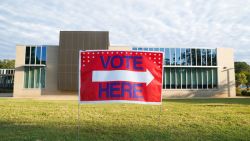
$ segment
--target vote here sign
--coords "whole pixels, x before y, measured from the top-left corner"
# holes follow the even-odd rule
[[[79,58],[79,101],[81,103],[105,103],[116,102],[129,103],[152,104],[161,104],[162,96],[161,97],[162,83],[162,79],[163,53],[159,52],[150,52],[128,51],[80,51]]]

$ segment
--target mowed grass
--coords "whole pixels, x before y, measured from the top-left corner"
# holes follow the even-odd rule
[[[79,140],[85,140],[89,141],[94,140],[122,140],[126,141],[131,140],[145,141],[150,140],[234,140],[250,140],[250,99],[187,99],[183,100],[164,100],[162,107],[161,117],[159,115],[161,106],[126,104],[110,104],[88,105],[80,105],[80,117]],[[0,98],[0,141],[9,141],[13,140],[22,141],[71,141],[78,139],[78,105],[76,101],[52,101],[24,99]]]

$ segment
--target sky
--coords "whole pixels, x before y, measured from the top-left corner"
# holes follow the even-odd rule
[[[250,64],[250,0],[0,0],[0,59],[15,59],[15,46],[18,44],[59,45],[59,32],[63,30],[98,31],[100,30],[109,31],[111,45],[149,46],[164,47],[207,47],[211,48],[218,47],[234,48],[234,61],[244,61]]]

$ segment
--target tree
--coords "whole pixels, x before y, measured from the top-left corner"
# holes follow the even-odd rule
[[[241,72],[240,73],[236,73],[235,75],[236,81],[236,87],[240,87],[238,86],[248,83],[247,76],[246,77],[245,73]]]
[[[5,60],[0,60],[0,69],[14,69],[15,67],[15,60],[11,60],[3,59]]]
[[[250,73],[250,66],[245,62],[236,62],[234,63],[235,67],[235,73],[248,72]]]
[[[248,90],[250,86],[250,72],[244,72],[247,78],[247,83],[246,84]]]

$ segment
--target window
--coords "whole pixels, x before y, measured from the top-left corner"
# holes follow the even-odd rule
[[[181,48],[181,55],[180,53],[181,59],[181,65],[186,65],[186,49],[185,48]]]
[[[154,51],[159,51],[159,48],[154,48]]]
[[[205,67],[208,66],[217,66],[217,58],[216,49],[182,48],[142,48],[139,50],[152,51],[159,51],[164,52],[164,65],[167,65],[163,69],[163,84],[162,88],[165,89],[214,89],[218,87],[218,83],[217,68],[213,67]],[[35,74],[43,73],[38,70]],[[32,71],[29,77],[33,77]],[[133,50],[137,50],[139,48],[133,48]],[[39,57],[39,53],[35,53],[38,54]],[[40,82],[35,82],[38,83]]]
[[[192,62],[192,66],[196,66],[196,60],[197,62],[196,57],[196,49],[191,49],[192,60],[191,58]]]
[[[214,49],[211,50],[212,56],[212,66],[216,66],[217,64],[217,57],[216,50]]]
[[[203,81],[202,80],[203,85],[203,89],[207,89],[208,88],[207,84],[208,86],[207,77],[207,70],[206,69],[202,69]]]
[[[36,50],[36,64],[41,64],[41,47],[37,47]]]
[[[164,62],[166,62],[163,64],[167,65],[170,65],[170,49],[169,48],[165,48],[165,58]]]
[[[46,46],[35,46],[37,47],[33,46],[28,46],[26,47],[25,60],[25,64],[39,65],[41,64],[46,65],[46,56],[47,58]]]
[[[181,63],[181,57],[180,52],[180,48],[176,48],[176,65],[180,65]]]
[[[131,49],[136,51],[137,49],[138,48],[134,47]]]
[[[190,66],[191,64],[191,49],[189,48],[187,49],[186,50],[186,56],[187,66]]]
[[[211,66],[212,65],[211,60],[211,49],[207,49],[207,66]]]
[[[201,89],[202,89],[203,82],[202,81],[202,70],[201,69],[197,69],[198,71],[197,70],[198,82],[198,88]]]
[[[24,67],[24,88],[45,88],[45,67],[35,67],[31,66],[33,67]]]
[[[199,69],[193,68],[191,69],[191,73],[192,77],[191,75],[192,79],[192,88],[195,89],[197,88],[197,70]]]
[[[25,66],[24,69],[24,88],[45,88],[45,74],[46,74],[45,70],[45,66],[42,65],[46,65],[47,52],[46,46],[28,46],[26,47],[25,60],[25,64],[28,65],[33,65],[31,66]]]
[[[212,75],[213,77],[212,78],[213,82],[212,80],[213,88],[217,88],[217,82],[218,84],[217,79],[217,69],[215,68],[213,69],[212,70]]]
[[[170,87],[170,83],[171,85],[170,80],[170,68],[165,68],[166,71],[165,72],[166,88],[167,89],[171,88]]]
[[[31,59],[30,64],[35,64],[35,51],[36,47],[32,46],[31,49]]]
[[[171,48],[171,65],[175,65],[175,48]]]
[[[212,83],[212,69],[209,69],[207,74],[208,76],[207,75],[208,81],[208,87],[209,89],[213,88]]]
[[[42,57],[41,58],[42,62],[41,63],[45,65],[46,63],[46,58],[47,56],[46,49],[47,51],[46,46],[43,46],[42,49]]]
[[[217,88],[217,69],[215,68],[182,68],[176,67],[172,68],[166,67],[164,68],[163,83],[163,88],[166,89],[208,89]]]
[[[186,72],[187,70],[187,88],[190,89],[191,89],[192,80],[191,79],[191,69],[187,69]]]
[[[201,49],[197,49],[197,66],[201,66],[201,59],[202,61],[201,56]]]
[[[206,53],[207,50],[206,49],[202,49],[202,66],[206,66],[207,64],[207,51]]]
[[[177,89],[181,89],[181,68],[176,68],[176,87]]]
[[[182,68],[181,72],[182,74],[181,73],[182,77],[181,75],[182,79],[182,89],[185,89],[186,87],[186,68]]]
[[[164,52],[164,48],[160,48],[160,51],[163,52]]]
[[[171,89],[175,89],[176,87],[175,83],[176,85],[176,79],[175,68],[174,68],[169,69],[171,70]]]

